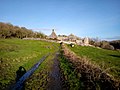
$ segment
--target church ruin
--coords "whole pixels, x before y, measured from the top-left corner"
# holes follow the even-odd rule
[[[59,35],[57,36],[53,28],[51,35],[50,34],[47,38],[49,39],[58,40],[58,42],[62,42],[67,44],[71,44],[71,43],[83,46],[89,46],[90,45],[89,42],[89,38],[88,37],[82,38],[80,38],[76,36],[73,34],[67,35],[69,36],[63,35]]]
[[[55,32],[54,33],[54,29],[52,29],[52,32],[50,36],[48,36],[48,39],[57,39],[57,36]]]

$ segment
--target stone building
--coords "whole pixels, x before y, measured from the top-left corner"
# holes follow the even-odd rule
[[[57,39],[60,41],[68,41],[68,40],[67,36],[65,36],[61,35],[60,37],[59,35]]]
[[[53,28],[51,35],[46,38],[53,39],[57,39],[57,36],[55,32],[54,33],[54,29]]]
[[[71,34],[67,37],[68,39],[68,41],[76,42],[77,38],[75,35]]]
[[[90,38],[86,37],[84,38],[84,42],[83,42],[86,46],[89,45],[89,39]]]
[[[55,41],[55,39],[59,41],[57,42],[62,42],[67,44],[71,44],[71,43],[83,46],[89,46],[89,38],[87,37],[83,38],[83,39],[76,36],[72,34],[68,35],[69,36],[63,35],[59,35],[57,36],[53,28],[51,35],[47,37],[49,38],[47,39],[54,39]]]

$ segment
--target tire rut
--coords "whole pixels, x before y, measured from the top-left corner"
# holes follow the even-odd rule
[[[58,59],[59,53],[57,52],[53,60],[54,64],[53,62],[53,66],[52,69],[49,75],[49,79],[50,79],[47,86],[47,90],[61,90],[62,88],[61,76],[59,64],[59,60]]]

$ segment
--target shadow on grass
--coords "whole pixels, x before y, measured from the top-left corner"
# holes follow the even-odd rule
[[[120,58],[120,55],[108,55],[111,56]]]
[[[16,76],[15,81],[11,82],[12,83],[8,85],[8,88],[7,86],[5,90],[25,90],[25,82],[24,82],[18,85],[20,85],[20,88],[13,88],[16,87],[16,83],[20,81],[19,80],[26,72],[25,68],[21,66],[20,66],[18,70],[16,72]]]

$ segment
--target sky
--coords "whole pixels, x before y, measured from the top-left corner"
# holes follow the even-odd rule
[[[42,32],[48,35],[51,33],[52,29],[55,29],[55,31],[57,35],[62,34],[67,35],[71,34],[71,33],[80,37],[86,37],[95,38],[97,37],[101,39],[105,39],[109,40],[116,39],[120,39],[120,0],[0,0],[0,22],[8,22],[14,25],[20,26],[21,27],[25,27],[29,29],[33,29],[35,31]]]

